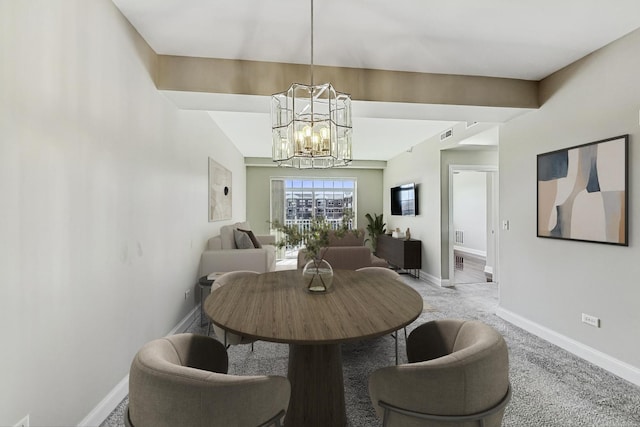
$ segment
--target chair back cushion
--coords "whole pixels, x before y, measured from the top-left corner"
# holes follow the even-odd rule
[[[443,319],[436,322],[434,321],[425,323],[414,330],[415,332],[411,340],[411,346],[408,338],[407,342],[407,358],[410,363],[416,363],[431,360],[451,354],[454,350],[455,343],[462,325],[460,321],[452,319]]]
[[[366,267],[358,268],[357,271],[363,272],[367,274],[383,276],[388,279],[402,281],[401,275],[395,271],[385,267],[370,266],[372,267]]]

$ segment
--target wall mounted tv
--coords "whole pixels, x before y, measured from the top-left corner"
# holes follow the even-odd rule
[[[418,186],[413,183],[393,187],[390,189],[391,199],[391,215],[415,216],[419,214],[418,191]]]

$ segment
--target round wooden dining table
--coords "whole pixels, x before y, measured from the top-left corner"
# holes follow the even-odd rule
[[[213,291],[205,303],[205,311],[214,324],[230,332],[259,340],[289,344],[288,376],[292,387],[291,398],[285,419],[285,426],[308,427],[347,426],[340,343],[377,337],[394,332],[413,322],[422,313],[423,301],[419,293],[400,281],[387,278],[382,275],[346,270],[334,270],[333,288],[328,293],[310,293],[304,287],[300,270],[286,270],[261,274],[239,279]]]

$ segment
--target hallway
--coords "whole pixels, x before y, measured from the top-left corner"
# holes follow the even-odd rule
[[[485,262],[485,258],[454,250],[454,258],[455,262],[454,269],[454,283],[457,284],[482,283],[491,282],[492,277],[484,272]]]

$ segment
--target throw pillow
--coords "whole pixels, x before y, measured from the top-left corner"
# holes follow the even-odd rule
[[[252,242],[254,247],[257,248],[262,248],[261,244],[258,240],[252,230],[237,229],[240,231],[247,233]]]
[[[234,238],[236,245],[237,249],[247,249],[254,248],[253,244],[248,234],[244,232],[237,229],[234,229]]]

